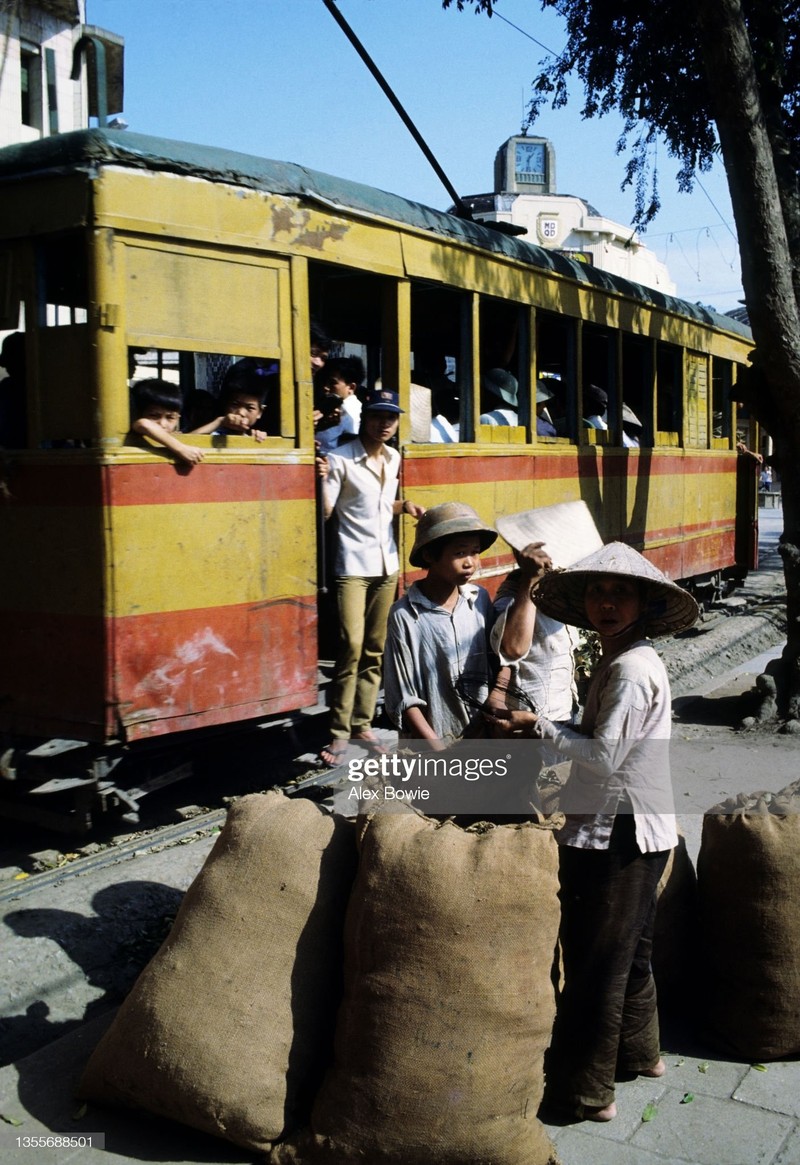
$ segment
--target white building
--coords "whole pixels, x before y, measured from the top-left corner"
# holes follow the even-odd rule
[[[519,135],[510,138],[499,148],[495,161],[495,188],[493,193],[468,196],[462,199],[477,221],[502,222],[525,228],[524,240],[594,265],[601,269],[672,296],[677,290],[665,265],[645,246],[632,228],[606,218],[582,197],[556,193],[555,151],[549,139]]]
[[[28,141],[89,126],[89,118],[121,112],[123,39],[85,23],[85,0],[12,0],[0,6],[0,146]],[[99,102],[94,77],[98,43],[102,46],[107,84]],[[76,44],[81,46],[76,78],[73,67]],[[87,55],[92,67],[87,67]]]

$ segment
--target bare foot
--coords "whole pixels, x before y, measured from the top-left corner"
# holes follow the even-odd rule
[[[585,1120],[601,1123],[608,1122],[614,1119],[617,1115],[617,1106],[613,1101],[607,1105],[599,1108],[584,1107],[583,1112],[583,1116]]]
[[[663,1058],[659,1058],[658,1062],[651,1068],[639,1071],[637,1075],[650,1078],[659,1078],[663,1076],[666,1071],[666,1065]]]
[[[348,742],[344,740],[335,739],[328,745],[323,747],[318,754],[317,762],[320,766],[333,768],[343,763],[348,746]]]

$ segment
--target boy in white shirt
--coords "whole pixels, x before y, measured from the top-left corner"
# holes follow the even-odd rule
[[[362,404],[358,395],[365,377],[365,371],[363,363],[359,357],[339,357],[328,360],[325,366],[323,384],[326,393],[340,397],[340,415],[341,430],[343,434],[357,434],[361,424]]]

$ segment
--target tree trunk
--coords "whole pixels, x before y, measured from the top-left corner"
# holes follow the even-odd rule
[[[698,11],[702,48],[738,234],[742,265],[742,281],[755,344],[752,375],[747,378],[745,403],[774,440],[775,464],[782,480],[784,528],[780,546],[787,589],[787,636],[779,694],[779,712],[786,720],[800,720],[800,313],[793,283],[793,262],[781,203],[796,207],[798,189],[779,189],[779,180],[761,99],[741,0],[699,0]]]

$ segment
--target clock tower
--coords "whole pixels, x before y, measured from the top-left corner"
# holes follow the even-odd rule
[[[508,139],[498,150],[495,160],[495,193],[538,194],[552,194],[556,193],[555,152],[551,142],[546,138],[518,135]]]

